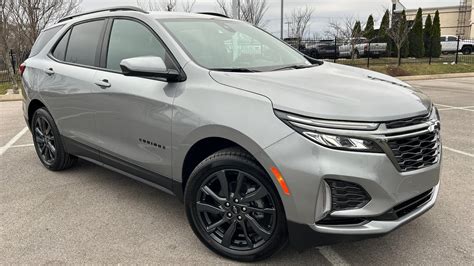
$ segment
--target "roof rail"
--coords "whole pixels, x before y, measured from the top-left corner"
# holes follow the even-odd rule
[[[229,17],[223,14],[218,13],[214,12],[200,12],[196,14],[198,14],[207,15],[220,17],[229,18]]]
[[[140,8],[133,6],[119,6],[117,7],[113,7],[101,9],[94,10],[82,13],[71,15],[63,18],[58,21],[58,23],[78,17],[91,14],[96,13],[107,11],[113,12],[116,11],[135,11],[143,13],[148,14],[148,12]]]

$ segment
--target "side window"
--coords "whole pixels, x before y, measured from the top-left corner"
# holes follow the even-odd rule
[[[449,36],[448,39],[448,41],[457,41],[457,37],[451,36]]]
[[[119,19],[115,19],[112,28],[109,43],[106,64],[106,68],[108,69],[120,71],[120,62],[124,59],[143,56],[157,56],[162,58],[166,64],[168,68],[173,68],[173,64],[160,41],[156,37],[149,29],[140,23],[131,20]]]
[[[57,26],[44,31],[39,35],[32,48],[29,57],[31,57],[37,55],[54,36],[63,26],[62,24],[61,26]]]
[[[65,61],[78,64],[91,66],[95,66],[96,56],[100,38],[101,33],[103,28],[104,23],[104,20],[94,21],[84,23],[74,26],[70,34],[69,43],[67,46],[67,49],[65,57]]]
[[[63,61],[65,60],[66,52],[67,47],[71,31],[72,30],[68,30],[68,31],[62,38],[56,46],[52,54],[56,59]]]
[[[445,42],[446,41],[446,37],[442,36],[440,39],[441,42]]]

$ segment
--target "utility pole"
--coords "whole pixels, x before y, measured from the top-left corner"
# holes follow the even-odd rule
[[[290,25],[293,23],[291,22],[285,22],[286,25],[287,23],[288,31],[288,38],[290,38]]]
[[[238,20],[242,19],[240,17],[240,0],[232,0],[232,16],[234,19],[238,19]]]
[[[284,29],[284,0],[281,0],[281,40],[285,39],[284,38],[284,31],[283,33]]]

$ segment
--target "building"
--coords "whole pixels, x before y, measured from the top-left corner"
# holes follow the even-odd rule
[[[474,39],[474,12],[472,2],[472,0],[458,0],[460,1],[459,5],[453,6],[423,8],[423,22],[430,13],[433,19],[436,10],[438,10],[440,14],[441,30],[441,35],[458,35],[465,39]],[[408,20],[414,20],[418,9],[407,9],[405,10]],[[403,5],[398,5],[398,7],[401,6],[403,7]]]

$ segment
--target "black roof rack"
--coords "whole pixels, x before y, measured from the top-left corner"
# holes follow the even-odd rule
[[[107,11],[113,12],[116,11],[135,11],[143,13],[148,14],[148,12],[140,8],[133,6],[117,6],[119,7],[115,7],[100,9],[94,10],[82,13],[71,15],[63,18],[58,21],[58,23],[66,21],[77,17],[86,15],[96,13]]]
[[[218,13],[214,12],[200,12],[197,14],[207,15],[220,17],[229,18],[229,17],[223,14]]]

